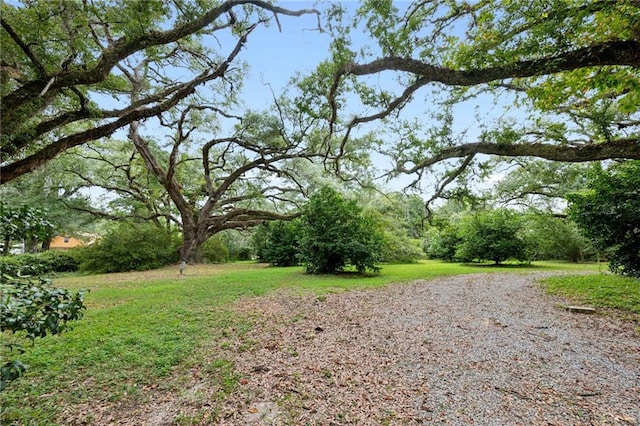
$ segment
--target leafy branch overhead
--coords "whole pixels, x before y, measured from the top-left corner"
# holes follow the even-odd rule
[[[330,130],[346,145],[355,129],[378,122],[390,130],[385,144],[396,165],[390,175],[418,173],[446,160],[484,154],[507,157],[535,157],[564,162],[583,162],[610,159],[640,159],[640,94],[640,5],[636,0],[578,3],[559,1],[509,2],[485,1],[474,4],[458,1],[419,1],[407,6],[389,1],[367,1],[362,4],[352,26],[342,28],[334,45],[332,61],[335,65],[332,75],[327,75]],[[444,124],[445,132],[432,131],[421,138],[416,135],[422,125],[435,129],[436,123],[455,120],[464,121],[479,134],[456,133]],[[418,111],[411,137],[406,137],[393,126],[412,110]],[[475,100],[481,106],[475,117],[452,117],[451,109]],[[492,122],[485,112],[503,102],[507,105],[501,122]],[[375,50],[357,44],[356,31],[364,31],[377,42]],[[346,93],[356,96],[362,107],[353,109],[353,100],[347,101]],[[525,118],[519,118],[514,112],[520,111]],[[505,119],[510,113],[514,118],[510,121]],[[476,157],[476,164],[486,157]],[[424,104],[419,102],[424,92]]]
[[[31,171],[69,148],[112,135],[117,130],[135,121],[158,115],[171,109],[182,100],[194,94],[197,88],[215,80],[227,81],[234,72],[232,65],[255,25],[266,25],[270,20],[263,12],[271,13],[279,25],[278,15],[297,16],[319,13],[312,9],[291,10],[258,0],[227,1],[209,8],[190,3],[188,10],[169,7],[164,1],[149,1],[114,5],[96,4],[84,1],[80,8],[70,2],[51,2],[29,3],[19,7],[3,3],[0,36],[3,48],[1,90],[1,110],[3,125],[1,182],[6,182]],[[155,76],[146,76],[159,84],[148,88],[136,99],[117,108],[107,107],[101,99],[102,95],[109,95],[119,101],[122,93],[131,92],[125,66],[134,60],[154,67]],[[219,37],[230,34],[237,39],[235,45],[227,54],[202,43],[204,37]],[[179,69],[188,77],[180,80],[170,77],[168,69]]]

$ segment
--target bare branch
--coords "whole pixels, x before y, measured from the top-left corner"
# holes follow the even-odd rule
[[[471,163],[475,155],[476,154],[469,154],[465,159],[460,166],[453,171],[447,173],[446,178],[441,182],[439,184],[436,190],[432,196],[424,203],[426,215],[426,219],[430,218],[432,213],[430,209],[430,204],[434,201],[442,196],[443,192],[449,184],[450,184],[459,176],[464,172]]]

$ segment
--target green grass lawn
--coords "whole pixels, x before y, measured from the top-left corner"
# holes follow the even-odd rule
[[[608,308],[615,309],[618,314],[640,322],[640,280],[608,274],[595,274],[597,275],[579,276],[551,277],[543,280],[543,284],[548,293],[559,295],[567,298],[573,302],[590,305],[597,308]]]
[[[279,289],[325,293],[358,288],[375,287],[441,276],[485,272],[528,272],[560,270],[597,271],[601,266],[543,262],[528,266],[507,265],[502,267],[450,264],[433,261],[407,265],[384,265],[381,274],[363,276],[348,274],[336,276],[316,276],[304,274],[302,268],[269,268],[253,263],[201,266],[188,266],[183,277],[179,275],[177,266],[153,271],[89,276],[70,275],[54,279],[54,285],[74,289],[85,288],[91,290],[86,296],[87,311],[83,319],[75,324],[72,330],[60,335],[39,340],[20,358],[31,367],[26,376],[13,383],[0,395],[2,408],[0,424],[20,424],[47,425],[59,423],[61,410],[74,404],[96,404],[118,401],[134,404],[144,401],[144,389],[179,390],[181,381],[175,379],[207,357],[205,369],[210,385],[220,388],[220,398],[236,385],[232,366],[219,349],[231,339],[241,339],[251,323],[250,319],[234,316],[230,309],[231,303],[244,296],[260,296]]]

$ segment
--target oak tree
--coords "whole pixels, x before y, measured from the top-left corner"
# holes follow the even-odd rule
[[[356,131],[379,122],[388,133],[382,137],[383,153],[393,158],[394,166],[388,175],[417,175],[416,183],[428,172],[438,172],[441,177],[435,192],[440,193],[465,171],[482,174],[488,156],[536,158],[564,162],[585,162],[612,159],[640,159],[640,4],[633,0],[580,2],[575,1],[415,1],[410,4],[374,0],[362,2],[353,19],[337,5],[333,12],[334,19],[343,21],[336,34],[331,61],[320,68],[330,107],[327,115],[333,134],[340,136],[345,144]],[[361,32],[367,34],[375,43],[359,44]]]
[[[0,112],[2,119],[0,182],[7,182],[34,169],[72,147],[110,136],[124,127],[168,111],[200,89],[214,82],[226,82],[228,93],[233,90],[239,52],[255,28],[276,21],[280,15],[297,16],[318,13],[312,9],[289,10],[261,0],[231,0],[218,3],[195,1],[166,2],[161,0],[111,2],[97,0],[80,2],[25,1],[19,4],[3,2],[0,35],[2,58],[0,65]],[[131,96],[133,87],[132,78],[136,72],[144,72],[144,85]],[[223,45],[218,42],[221,38],[232,41]]]

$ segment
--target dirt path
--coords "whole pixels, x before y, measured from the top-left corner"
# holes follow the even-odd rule
[[[481,274],[453,277],[377,290],[355,291],[321,297],[281,295],[244,301],[239,309],[244,313],[259,313],[257,320],[260,324],[247,338],[252,348],[235,354],[236,367],[242,378],[239,390],[228,398],[218,423],[228,425],[263,424],[320,425],[343,424],[373,425],[388,424],[567,425],[640,424],[640,337],[632,325],[594,315],[569,313],[557,306],[558,300],[545,295],[538,289],[533,276],[496,274]]]

